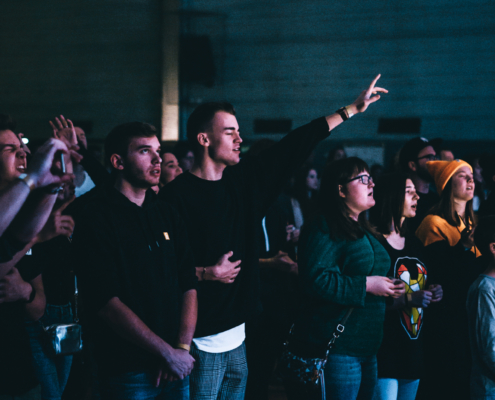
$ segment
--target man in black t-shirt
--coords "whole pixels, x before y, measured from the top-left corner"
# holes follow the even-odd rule
[[[379,92],[387,93],[385,89],[375,87],[378,75],[368,88],[363,91],[355,102],[329,116],[320,118],[295,130],[265,152],[240,162],[240,149],[242,141],[233,105],[226,103],[208,103],[200,105],[189,117],[187,128],[188,139],[195,152],[195,162],[191,170],[182,174],[162,189],[159,195],[175,207],[186,223],[195,260],[196,274],[199,280],[198,297],[199,306],[198,321],[192,353],[197,361],[191,377],[191,397],[205,399],[225,398],[243,400],[247,378],[247,367],[244,342],[245,336],[245,322],[260,314],[259,290],[259,254],[262,220],[271,205],[277,198],[289,176],[300,167],[320,141],[328,136],[330,131],[355,114],[365,111],[369,104],[378,100],[380,96],[370,97]]]
[[[195,328],[197,311],[196,278],[184,225],[177,213],[170,206],[159,201],[151,188],[160,182],[160,144],[153,126],[138,122],[119,125],[111,131],[105,142],[106,161],[112,166],[113,184],[95,188],[77,213],[73,241],[82,296],[92,332],[101,393],[104,399],[136,399],[170,396],[175,399],[185,399],[189,397],[188,377],[195,361],[188,352]]]
[[[441,139],[435,139],[431,141],[421,137],[417,137],[408,141],[403,147],[400,152],[399,159],[399,166],[409,177],[414,183],[417,193],[420,197],[418,201],[416,216],[408,220],[408,231],[413,235],[432,207],[438,202],[439,198],[438,194],[430,189],[430,184],[433,180],[426,167],[426,162],[436,160],[437,156],[434,147],[441,143]]]

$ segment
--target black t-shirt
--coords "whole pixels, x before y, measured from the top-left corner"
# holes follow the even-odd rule
[[[153,191],[149,190],[141,208],[112,187],[101,187],[95,192],[78,213],[72,243],[75,252],[76,270],[80,284],[80,295],[90,322],[90,327],[95,346],[95,354],[101,372],[111,374],[152,369],[158,366],[159,359],[123,338],[98,317],[98,311],[107,304],[110,299],[117,297],[139,317],[149,329],[169,344],[175,345],[178,334],[183,293],[196,287],[197,281],[184,224],[173,208],[157,199]]]
[[[30,390],[38,384],[34,373],[31,349],[27,332],[25,328],[25,303],[21,301],[16,302],[0,304],[0,394],[21,394]],[[17,263],[16,267],[24,281],[30,282],[42,272],[32,266],[24,266]],[[29,254],[23,257],[31,257]]]
[[[58,236],[46,242],[36,244],[31,250],[32,255],[23,257],[18,264],[31,269],[37,269],[41,271],[46,300],[47,304],[56,305],[65,305],[72,301],[75,289],[74,284],[74,279],[71,272],[72,261],[71,254],[71,245],[69,239],[65,236]]]
[[[429,213],[431,209],[439,200],[439,195],[431,190],[427,193],[416,192],[420,197],[417,204],[416,216],[407,220],[407,227],[409,235],[414,235],[417,229],[423,220]]]
[[[185,221],[195,257],[196,266],[214,266],[221,256],[230,251],[235,252],[230,261],[242,260],[240,273],[232,284],[224,284],[210,280],[198,282],[198,298],[199,310],[195,337],[202,337],[220,333],[246,322],[261,312],[259,273],[259,253],[262,240],[262,220],[269,208],[277,198],[290,175],[302,165],[318,142],[329,135],[328,124],[324,118],[320,118],[291,132],[278,143],[255,157],[248,157],[236,165],[225,168],[222,177],[219,181],[206,181],[188,173],[181,174],[160,191],[160,196],[174,207]]]
[[[397,310],[387,309],[385,315],[383,340],[377,356],[379,378],[409,379],[420,379],[423,369],[423,326],[424,308],[405,307]],[[407,237],[404,249],[400,250],[394,249],[385,239],[381,242],[391,258],[391,268],[386,276],[394,276],[404,282],[406,286],[406,293],[410,293],[427,288],[427,271],[424,261],[424,253],[422,244],[416,237]]]
[[[233,193],[233,188],[229,186],[225,179],[210,181],[199,178],[187,172],[181,175],[182,200],[181,209],[187,209],[187,215],[183,216],[188,226],[188,236],[192,245],[193,253],[196,266],[214,266],[218,261],[220,256],[232,251],[233,255],[229,261],[245,260],[244,217]],[[240,306],[241,297],[237,295],[243,282],[242,278],[245,272],[241,263],[241,269],[237,279],[231,284],[210,281],[205,285],[200,285],[198,296],[198,326],[200,327],[208,323],[214,324],[222,322],[224,314],[235,315]],[[218,308],[222,308],[222,313],[218,313]],[[201,224],[196,223],[201,220]]]

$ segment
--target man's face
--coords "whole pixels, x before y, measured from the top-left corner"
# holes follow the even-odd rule
[[[159,155],[160,149],[160,143],[157,137],[155,136],[150,138],[144,137],[132,139],[128,147],[127,155],[123,159],[123,170],[124,178],[135,187],[147,189],[158,184],[160,180],[161,169],[160,166],[162,160]]]
[[[432,146],[427,146],[419,152],[417,158],[415,162],[416,174],[423,180],[429,182],[433,182],[433,178],[429,173],[426,166],[426,162],[435,160],[436,153]]]
[[[0,182],[3,184],[8,183],[17,178],[20,174],[25,172],[26,166],[26,152],[22,149],[20,141],[16,134],[9,130],[5,130],[0,132]]]
[[[210,158],[217,162],[228,166],[237,164],[240,160],[240,145],[242,142],[239,132],[239,127],[235,116],[221,111],[216,113],[212,121],[212,128],[207,134],[209,145],[208,149]]]

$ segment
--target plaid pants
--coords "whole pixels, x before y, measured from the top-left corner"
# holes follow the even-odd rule
[[[221,353],[209,353],[199,350],[194,344],[191,349],[191,354],[196,360],[193,371],[190,376],[190,400],[243,400],[244,398],[248,372],[246,357],[245,343],[233,350]]]

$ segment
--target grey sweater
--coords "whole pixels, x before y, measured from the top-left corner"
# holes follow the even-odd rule
[[[468,293],[467,303],[469,335],[473,365],[472,364],[471,385],[471,399],[485,399],[495,395],[495,278],[482,274],[478,278],[471,286]]]

